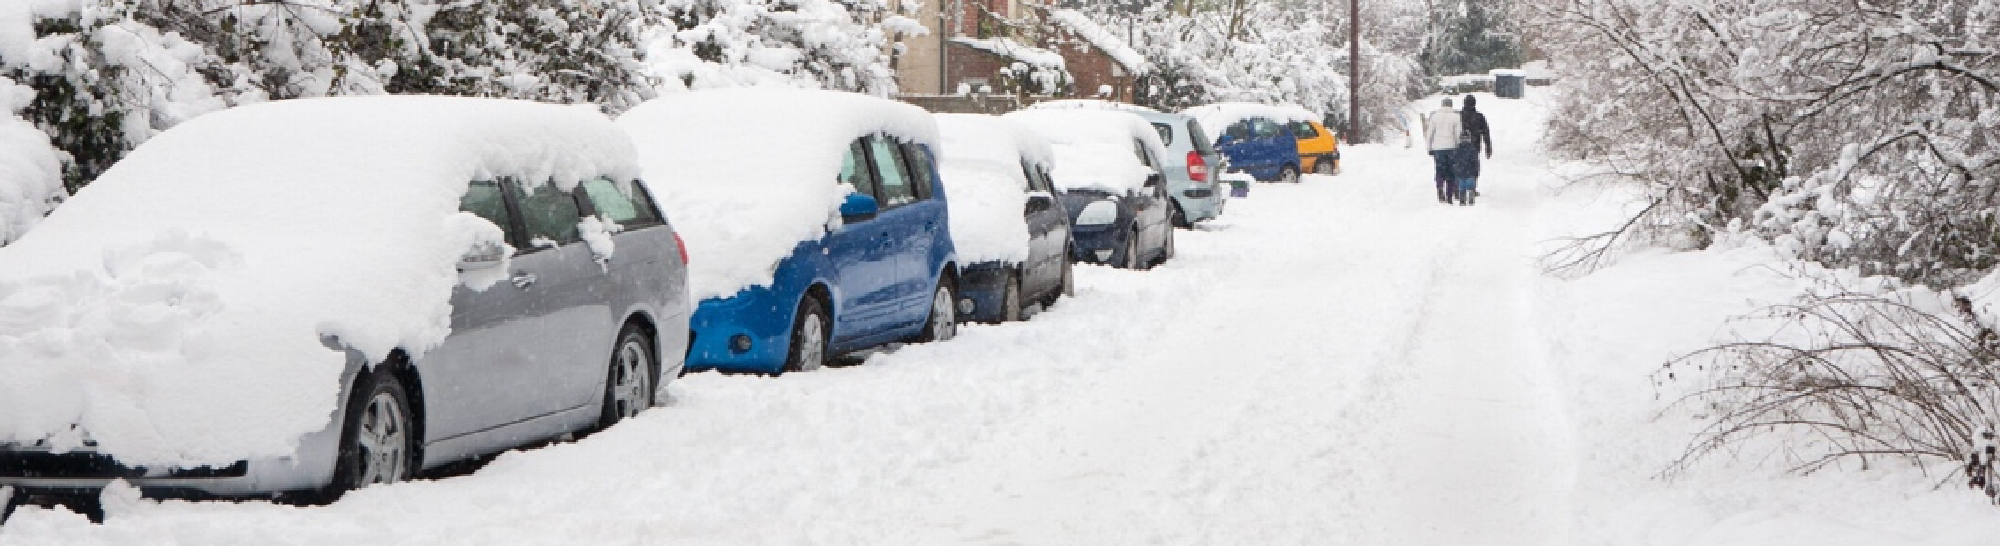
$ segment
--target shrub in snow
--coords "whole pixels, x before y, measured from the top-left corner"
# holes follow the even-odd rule
[[[896,90],[885,31],[904,35],[924,33],[921,23],[892,13],[884,0],[665,0],[652,9],[659,22],[646,31],[648,62],[667,88],[684,90],[767,85],[854,91],[885,96]]]
[[[8,151],[0,154],[0,246],[4,246],[27,232],[66,195],[61,185],[63,153],[51,147],[48,137],[34,126],[12,115],[33,100],[33,90],[0,76],[0,150]]]

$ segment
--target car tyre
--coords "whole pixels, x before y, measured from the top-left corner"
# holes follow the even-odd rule
[[[417,440],[415,414],[406,388],[392,370],[393,364],[385,363],[364,371],[358,378],[346,409],[333,482],[327,496],[330,502],[348,491],[374,484],[407,481],[415,473]]]
[[[1177,250],[1175,233],[1169,229],[1166,234],[1161,256],[1160,263],[1164,263],[1176,256]]]
[[[949,277],[941,277],[934,292],[929,316],[919,337],[919,342],[947,341],[955,337],[957,330],[957,319],[955,291]]]
[[[1170,205],[1170,218],[1173,227],[1183,229],[1190,229],[1194,226],[1188,219],[1187,215],[1177,201]]]
[[[1073,262],[1064,259],[1062,266],[1060,285],[1058,289],[1048,296],[1045,306],[1052,306],[1059,298],[1069,296],[1074,296],[1075,292],[1073,276]]]
[[[1299,173],[1297,168],[1291,165],[1285,165],[1281,167],[1277,181],[1283,183],[1290,183],[1295,184],[1300,181]]]
[[[786,362],[784,368],[784,372],[810,372],[820,368],[826,363],[830,321],[828,315],[819,299],[808,295],[801,301],[795,318]]]
[[[1337,165],[1335,161],[1329,158],[1322,157],[1315,162],[1314,169],[1314,174],[1327,175],[1332,175],[1336,174],[1336,170]]]
[[[654,404],[655,357],[652,340],[643,330],[628,326],[620,334],[610,361],[599,424],[599,428],[608,427],[620,421],[637,415]]]

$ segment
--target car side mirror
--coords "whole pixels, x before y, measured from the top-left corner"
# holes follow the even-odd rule
[[[461,271],[473,271],[490,269],[499,266],[504,260],[506,256],[506,248],[500,243],[493,241],[481,241],[474,244],[461,258],[457,267]]]
[[[1159,185],[1163,178],[1161,174],[1157,172],[1155,172],[1148,175],[1144,183],[1144,187],[1153,187]]]
[[[1029,214],[1046,211],[1053,207],[1053,197],[1049,194],[1037,192],[1028,195],[1026,203],[1025,212]]]
[[[844,223],[855,223],[869,220],[875,217],[879,212],[879,204],[874,197],[858,193],[849,193],[839,209]]]
[[[1233,143],[1238,138],[1233,134],[1225,134],[1216,140],[1215,145],[1218,146],[1226,146]]]

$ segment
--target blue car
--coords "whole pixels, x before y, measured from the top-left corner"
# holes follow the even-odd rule
[[[675,94],[640,105],[617,120],[633,139],[651,187],[679,225],[689,253],[690,291],[699,303],[691,319],[687,367],[776,374],[818,369],[834,356],[896,342],[943,340],[955,336],[958,273],[944,190],[936,173],[933,151],[938,141],[935,120],[915,106],[858,94],[808,90],[728,89]]]
[[[1194,117],[1215,140],[1214,147],[1225,156],[1231,169],[1246,172],[1258,180],[1291,183],[1298,182],[1302,163],[1298,148],[1298,139],[1292,130],[1292,122],[1317,119],[1301,108],[1247,103],[1218,103],[1187,109],[1183,113]]]
[[[1070,214],[1072,261],[1100,263],[1130,269],[1145,269],[1169,260],[1175,254],[1174,229],[1170,215],[1174,207],[1163,172],[1166,153],[1155,128],[1139,116],[1129,112],[1078,109],[1072,110],[1022,110],[1002,116],[1024,124],[1049,141],[1055,153],[1055,168],[1050,175],[1062,207]]]
[[[1037,303],[1047,308],[1073,289],[1069,215],[1057,198],[1049,176],[1054,155],[1048,142],[1028,128],[995,116],[972,114],[938,114],[944,144],[939,168],[956,194],[950,202],[953,240],[958,254],[966,264],[961,281],[961,319],[980,322],[1008,322],[1022,319],[1027,306]]]

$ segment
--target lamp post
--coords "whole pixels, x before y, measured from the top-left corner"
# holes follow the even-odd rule
[[[1358,89],[1359,75],[1359,23],[1358,0],[1350,0],[1350,110],[1348,134],[1348,142],[1355,142],[1359,135],[1359,101]]]

